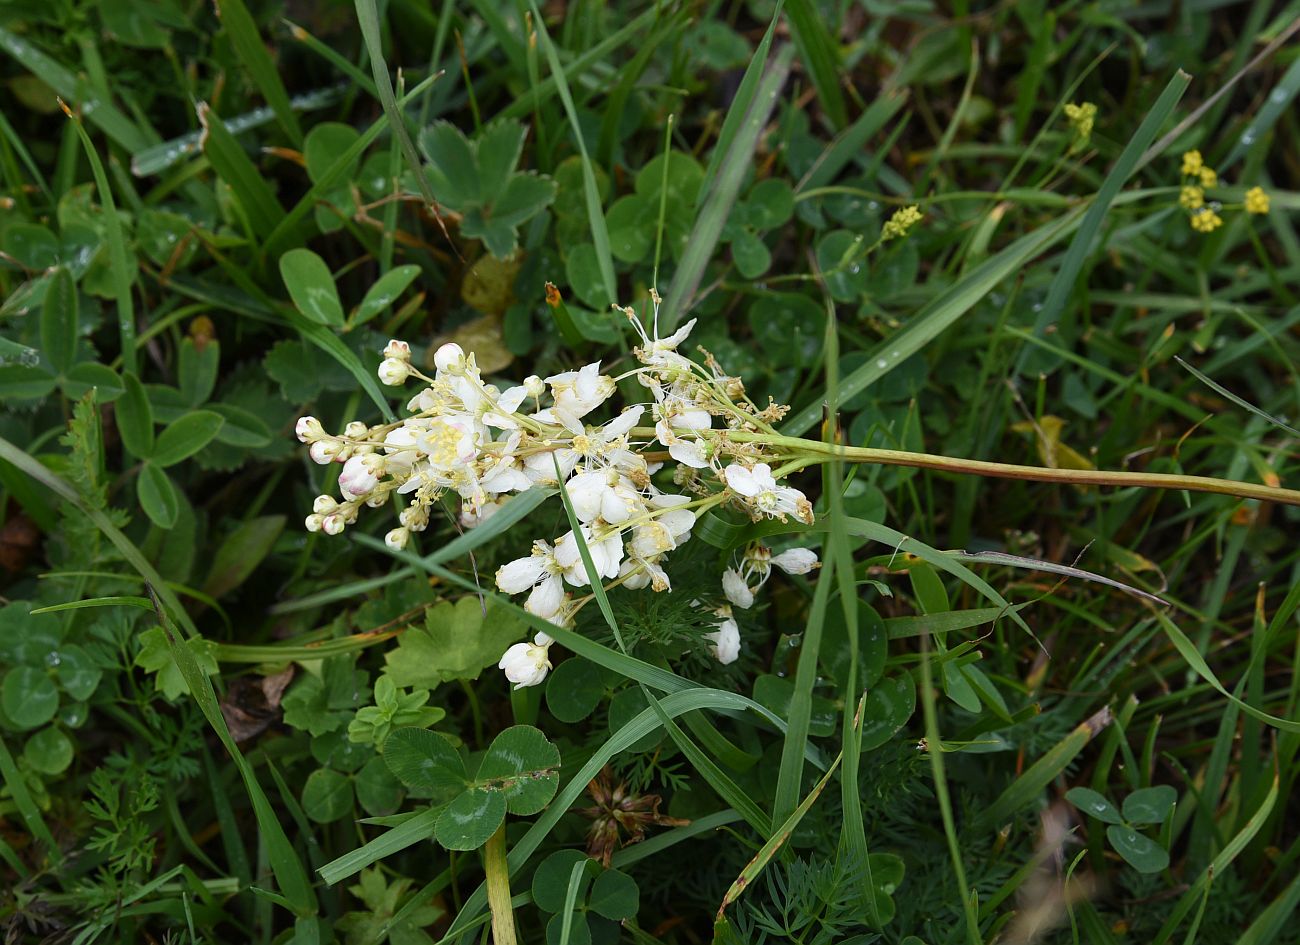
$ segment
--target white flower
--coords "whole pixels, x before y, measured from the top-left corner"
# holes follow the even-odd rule
[[[560,576],[563,570],[551,546],[542,540],[534,543],[533,551],[530,556],[512,561],[498,569],[495,579],[498,589],[507,594],[515,594],[531,590],[524,609],[543,619],[551,619],[559,610],[564,601],[563,583]]]
[[[545,378],[545,382],[550,386],[554,402],[549,414],[566,425],[581,418],[602,404],[614,393],[616,386],[614,380],[600,373],[600,361],[582,367],[579,371],[565,372]]]
[[[581,522],[589,523],[599,518],[610,524],[619,525],[624,523],[643,507],[640,493],[614,470],[605,469],[575,475],[566,485],[576,515]]]
[[[754,593],[748,586],[743,576],[736,570],[729,568],[723,572],[722,585],[725,596],[734,605],[743,609],[749,609],[754,603]]]
[[[380,382],[389,386],[397,386],[403,384],[412,372],[407,360],[393,357],[389,357],[382,361],[377,372]]]
[[[788,574],[799,575],[808,573],[819,566],[818,558],[815,552],[805,548],[793,548],[771,557],[771,564],[777,566]]]
[[[711,633],[705,634],[705,638],[711,641],[710,650],[718,661],[724,665],[732,663],[738,658],[740,649],[740,637],[738,624],[731,615],[729,608],[719,608],[717,613],[722,619],[717,625],[717,630]]]
[[[546,634],[538,634],[532,643],[523,642],[512,645],[505,653],[497,666],[504,671],[507,678],[513,684],[515,689],[537,685],[543,682],[548,672],[552,668],[549,658],[549,647],[552,641]]]
[[[351,457],[345,463],[339,477],[339,487],[345,496],[355,498],[368,495],[378,483],[377,470],[382,468],[383,458],[374,453]]]
[[[746,504],[758,512],[770,517],[784,519],[787,514],[807,524],[813,524],[813,515],[811,505],[803,494],[797,489],[779,486],[772,475],[770,466],[765,463],[759,463],[750,468],[733,462],[724,471],[727,485],[746,500]]]
[[[593,537],[591,525],[582,525],[581,530],[598,577],[603,578],[617,577],[624,554],[622,535],[615,529],[611,529],[597,537]],[[590,582],[574,533],[570,531],[557,540],[555,547],[555,560],[563,570],[565,579],[572,585],[577,587],[588,586]]]
[[[437,470],[447,470],[472,463],[476,457],[478,448],[478,432],[470,418],[461,416],[441,416],[432,418],[427,428],[416,435],[418,449],[426,454],[430,464]]]
[[[395,551],[401,551],[405,549],[409,541],[410,534],[409,530],[403,527],[390,530],[386,535],[384,539],[386,546]]]
[[[409,361],[411,357],[410,347],[408,343],[395,339],[391,339],[382,352],[385,359],[396,359],[404,361]]]
[[[300,442],[311,443],[326,436],[322,424],[313,416],[304,416],[298,420],[295,426],[295,433]]]

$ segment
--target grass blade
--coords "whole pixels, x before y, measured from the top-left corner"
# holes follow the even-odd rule
[[[1074,291],[1084,263],[1093,251],[1093,245],[1113,201],[1129,178],[1137,171],[1138,165],[1160,129],[1168,120],[1191,81],[1191,75],[1179,70],[1155,102],[1122,152],[1091,202],[1051,284],[1033,327],[1034,336],[1041,338],[1061,315],[1067,299]],[[1019,374],[1034,373],[1047,365],[1045,358],[1034,349],[1026,347],[1020,353],[1016,367]]]
[[[618,293],[607,226],[590,157],[567,80],[555,49],[535,0],[528,0],[540,41],[556,84],[557,91],[565,110],[581,157],[585,198],[589,225],[603,284],[610,304],[618,303]]]
[[[134,372],[136,368],[136,332],[132,288],[134,270],[127,265],[126,239],[102,162],[82,123],[81,117],[60,100],[60,105],[73,123],[91,166],[103,208],[109,248],[110,262],[118,322],[123,372]]]
[[[842,72],[834,42],[824,22],[821,10],[810,0],[790,0],[788,15],[792,36],[815,88],[818,99],[832,127],[838,129],[847,124],[847,110],[839,78]]]
[[[1001,282],[1021,269],[1033,258],[1070,232],[1081,220],[1082,210],[1071,210],[1057,220],[1019,239],[982,264],[910,317],[906,326],[872,350],[862,365],[841,379],[837,393],[842,401],[864,390],[882,378],[907,358],[921,350],[955,322]],[[809,430],[821,417],[822,404],[818,401],[806,406],[792,415],[781,429],[783,434],[797,436]]]
[[[685,250],[675,273],[661,312],[661,323],[665,332],[671,331],[681,319],[692,300],[716,247],[729,214],[752,162],[758,141],[777,102],[777,94],[784,84],[790,69],[792,49],[786,46],[777,55],[758,83],[753,100],[719,166],[711,190],[699,209]]]
[[[287,92],[274,63],[243,0],[215,0],[216,11],[236,53],[292,143],[297,148],[301,148],[303,136]]]

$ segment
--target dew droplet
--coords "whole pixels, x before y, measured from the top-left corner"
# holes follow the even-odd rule
[[[1275,103],[1279,104],[1285,102],[1287,98],[1287,92],[1281,88],[1276,88],[1270,95],[1270,100]]]
[[[875,363],[877,368],[882,369],[886,368],[889,364],[885,358],[879,358]]]
[[[855,275],[859,274],[861,270],[861,266],[857,264],[853,264],[850,268],[850,272]]]
[[[56,667],[60,665],[62,661],[59,653],[55,650],[51,650],[45,657],[45,662],[47,666]]]

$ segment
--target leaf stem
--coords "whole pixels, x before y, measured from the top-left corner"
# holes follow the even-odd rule
[[[511,899],[505,837],[505,820],[488,840],[483,849],[488,903],[492,918],[493,938],[495,945],[516,945],[517,941]]]

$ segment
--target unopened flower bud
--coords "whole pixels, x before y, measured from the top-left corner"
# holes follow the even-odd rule
[[[324,465],[336,460],[344,448],[342,442],[332,437],[326,437],[312,442],[309,451],[312,460],[318,464]]]
[[[344,436],[353,439],[363,439],[369,434],[369,427],[364,422],[358,421],[352,421],[345,426],[344,431]]]
[[[375,459],[371,454],[362,456],[354,456],[347,460],[339,477],[339,488],[346,496],[357,497],[367,495],[374,489],[378,482]]]
[[[335,513],[324,517],[321,523],[321,530],[327,534],[333,536],[340,534],[345,529],[345,523],[343,515]]]
[[[300,442],[310,443],[327,436],[320,421],[311,416],[305,416],[296,421],[295,432]]]
[[[410,366],[406,360],[395,358],[387,358],[380,365],[377,373],[380,380],[384,385],[395,386],[403,384],[410,374]]]
[[[313,511],[321,516],[331,513],[338,507],[338,502],[332,497],[328,495],[320,495],[314,500],[313,507]]]
[[[313,514],[306,517],[304,524],[307,531],[314,533],[321,530],[323,517],[321,514]]]
[[[386,359],[395,359],[405,361],[409,361],[411,356],[409,344],[401,340],[391,339],[382,352]]]
[[[386,535],[384,539],[386,546],[395,551],[400,551],[405,549],[409,541],[410,533],[406,528],[397,528],[389,531]]]
[[[524,380],[522,385],[529,397],[536,399],[540,398],[546,391],[545,383],[536,375],[530,375]]]
[[[446,343],[438,348],[434,356],[434,363],[439,372],[451,374],[457,374],[463,371],[465,363],[465,354],[461,346],[455,343]]]
[[[546,645],[531,644],[524,642],[515,644],[508,649],[499,662],[498,667],[504,671],[507,678],[517,689],[540,684],[545,678],[551,667],[549,659],[549,637]]]

